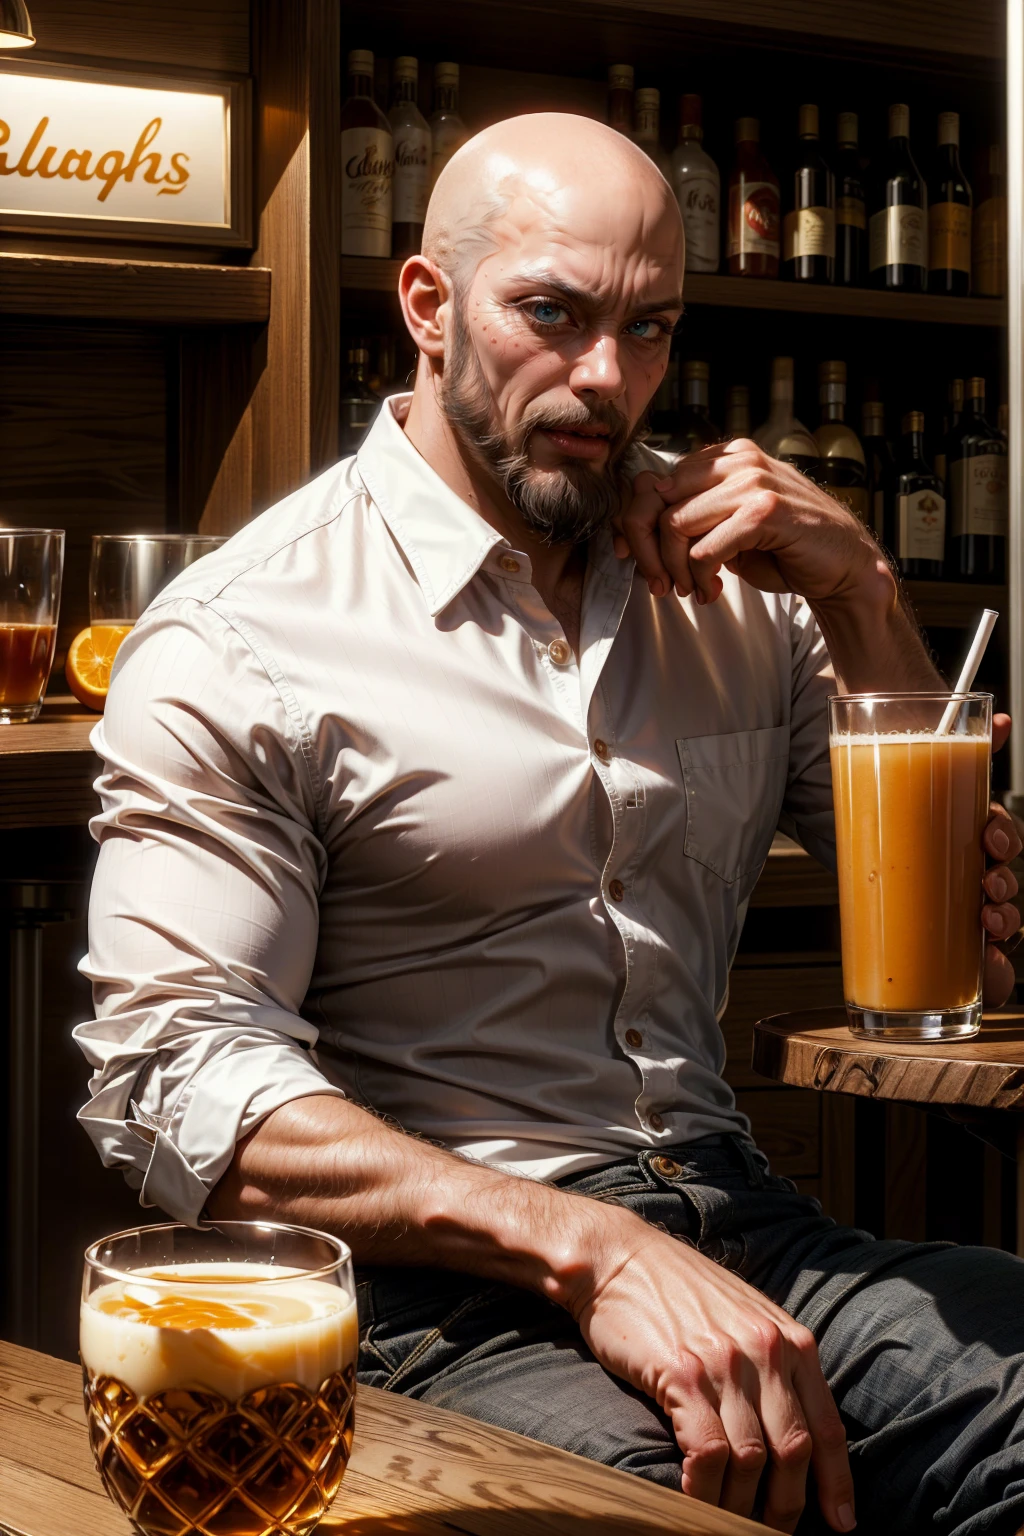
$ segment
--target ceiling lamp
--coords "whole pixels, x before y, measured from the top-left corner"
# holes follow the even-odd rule
[[[24,0],[0,0],[0,50],[32,47],[36,40],[33,34],[31,22]]]

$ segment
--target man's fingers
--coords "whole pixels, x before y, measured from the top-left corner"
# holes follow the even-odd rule
[[[1001,1007],[1010,997],[1016,982],[1015,970],[1010,960],[994,943],[986,943],[985,950],[983,985],[983,1001],[985,1006],[991,1008]]]
[[[760,1411],[771,1464],[762,1519],[765,1524],[780,1531],[793,1532],[806,1503],[806,1482],[813,1449],[812,1437],[792,1385],[774,1373],[761,1382]]]
[[[714,1393],[701,1362],[694,1356],[684,1356],[677,1368],[676,1401],[670,1415],[677,1443],[683,1452],[682,1492],[712,1505],[718,1505],[730,1453],[729,1441],[720,1417],[713,1403]]]
[[[1022,842],[1012,818],[1003,806],[993,803],[990,808],[990,818],[983,833],[983,844],[989,856],[1001,863],[1014,858],[1021,852]]]
[[[1009,902],[998,904],[985,904],[982,910],[982,923],[990,935],[996,940],[1002,940],[1008,938],[1020,928],[1021,924],[1020,914],[1016,906]]]
[[[752,1512],[760,1478],[768,1458],[762,1430],[750,1399],[740,1390],[733,1388],[723,1395],[720,1411],[721,1421],[729,1442],[729,1458],[725,1473],[720,1500],[721,1508],[749,1518]]]
[[[1017,878],[1008,866],[1001,864],[991,867],[985,874],[983,884],[985,892],[991,900],[998,903],[1012,899],[1018,892],[1019,888]]]
[[[648,583],[653,596],[658,597],[666,595],[671,589],[673,579],[662,560],[659,524],[666,507],[660,494],[650,486],[644,487],[641,482],[652,480],[654,476],[644,475],[637,479],[638,491],[630,505],[617,520],[617,532],[626,542],[640,573]]]
[[[1009,738],[1011,729],[1011,717],[1004,713],[994,713],[992,719],[992,742],[993,752],[999,752]]]
[[[851,1531],[856,1523],[853,1482],[849,1461],[845,1428],[821,1369],[813,1337],[802,1329],[798,1344],[799,1360],[794,1380],[812,1441],[811,1460],[815,1474],[819,1504],[826,1521],[837,1532]]]

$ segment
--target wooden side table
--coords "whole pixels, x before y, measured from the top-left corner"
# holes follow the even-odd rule
[[[816,1090],[956,1111],[958,1120],[1013,1114],[1017,1157],[1017,1253],[1024,1256],[1024,1010],[1012,1008],[985,1015],[980,1035],[965,1041],[906,1043],[875,1039],[851,1032],[842,1007],[774,1015],[755,1024],[752,1063],[754,1070],[775,1081]]]

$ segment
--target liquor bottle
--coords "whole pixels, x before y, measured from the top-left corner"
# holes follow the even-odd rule
[[[917,292],[925,290],[927,282],[927,194],[925,185],[911,153],[909,141],[909,107],[899,104],[889,107],[889,140],[876,185],[869,227],[869,263],[871,284],[875,287]]]
[[[772,363],[769,416],[754,434],[754,441],[768,454],[783,462],[789,463],[813,478],[817,475],[820,455],[814,437],[794,415],[794,363],[792,357],[775,357]]]
[[[608,125],[628,138],[632,138],[634,114],[633,98],[634,94],[634,70],[631,64],[618,64],[610,67],[608,73],[608,88],[607,117]]]
[[[858,148],[858,118],[855,112],[838,113],[837,126],[838,151],[835,174],[836,202],[836,283],[845,286],[861,286],[867,280],[867,220],[864,178]]]
[[[671,158],[671,180],[683,220],[686,244],[685,271],[717,272],[720,259],[720,179],[718,167],[703,147],[701,122],[702,106],[700,95],[686,94],[680,100],[679,140]]]
[[[369,361],[369,351],[364,345],[349,347],[347,354],[347,377],[343,380],[340,393],[340,449],[342,454],[355,453],[361,444],[380,404],[379,398],[368,385],[366,377]]]
[[[829,283],[834,282],[836,237],[835,218],[835,191],[833,173],[821,154],[819,139],[819,114],[817,105],[805,104],[799,108],[799,132],[798,147],[792,182],[792,205],[784,218],[784,274],[800,282]]]
[[[863,523],[870,524],[867,466],[864,451],[856,434],[845,420],[847,373],[845,362],[828,360],[819,366],[819,399],[821,422],[814,435],[820,458],[816,480],[837,500],[848,507]]]
[[[965,296],[970,292],[972,193],[959,163],[959,114],[945,111],[938,118],[938,152],[936,169],[928,187],[929,251],[929,292]]]
[[[671,438],[678,421],[679,411],[679,354],[672,354],[661,383],[649,408],[650,420],[650,432],[645,440],[648,446],[657,449],[664,449]]]
[[[958,423],[963,410],[964,396],[964,385],[962,379],[952,379],[948,385],[947,408],[943,415],[941,443],[934,457],[935,472],[944,484],[947,501],[949,501],[947,447],[950,432]]]
[[[902,436],[897,461],[897,485],[892,521],[884,539],[902,574],[909,579],[936,580],[942,577],[946,531],[946,503],[943,484],[927,462],[924,452],[924,413],[911,410],[902,419]]]
[[[709,366],[706,362],[689,360],[682,364],[681,409],[677,427],[667,446],[669,452],[685,454],[705,446],[721,441],[721,432],[711,420],[709,412]]]
[[[1006,184],[1003,149],[1000,143],[989,147],[983,157],[977,190],[977,201],[973,219],[972,264],[973,291],[976,295],[1002,297],[1007,291],[1007,215]]]
[[[432,187],[446,164],[470,136],[459,113],[459,64],[450,61],[435,63],[433,109],[429,122],[432,146],[431,174]]]
[[[389,118],[393,132],[395,161],[393,197],[392,256],[403,258],[419,252],[430,189],[432,147],[430,129],[417,104],[418,64],[415,58],[404,56],[395,59],[393,69],[393,95]]]
[[[725,440],[731,441],[737,438],[751,438],[750,400],[750,393],[747,385],[731,385],[727,393]]]
[[[643,88],[635,91],[634,140],[650,157],[667,181],[671,181],[672,173],[671,161],[660,141],[660,91],[656,88]]]
[[[372,51],[354,50],[348,54],[349,94],[341,113],[341,157],[342,179],[341,204],[341,251],[343,255],[390,257],[392,232],[393,138],[389,122],[373,98],[374,61]]]
[[[885,434],[884,407],[880,401],[865,400],[862,407],[862,442],[868,474],[868,489],[871,511],[871,525],[878,540],[888,539],[894,506],[896,470],[892,453]]]
[[[776,278],[779,271],[780,240],[780,203],[779,182],[759,148],[760,126],[757,119],[746,117],[737,120],[735,127],[736,158],[729,180],[728,239],[728,270],[731,275]]]
[[[1007,445],[1001,434],[985,420],[985,380],[971,377],[966,384],[964,409],[946,442],[950,512],[950,533],[947,559],[949,576],[965,580],[999,583],[1005,579],[1005,550],[1008,524]]]

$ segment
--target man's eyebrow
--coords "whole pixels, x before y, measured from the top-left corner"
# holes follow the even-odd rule
[[[528,284],[580,307],[593,310],[602,308],[603,300],[593,293],[582,289],[554,273],[541,271],[524,273],[521,280],[524,285]],[[641,316],[663,311],[683,308],[682,295],[678,292],[671,296],[646,302],[630,313]]]

